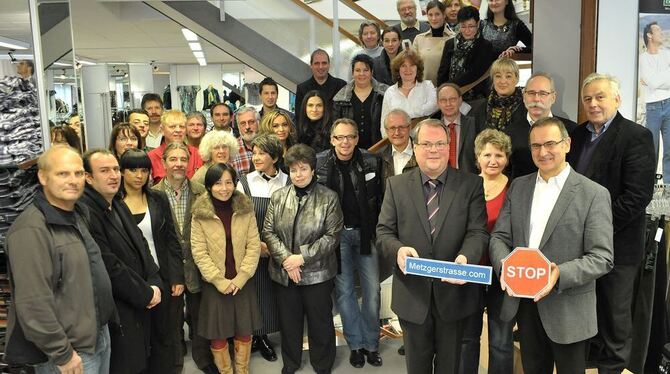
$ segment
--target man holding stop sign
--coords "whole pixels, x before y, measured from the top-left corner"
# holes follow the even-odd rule
[[[574,171],[565,160],[570,148],[570,138],[562,122],[554,118],[545,118],[534,123],[530,129],[529,142],[533,160],[539,172],[515,179],[511,185],[490,240],[490,258],[495,271],[502,276],[502,287],[507,289],[500,317],[508,322],[516,316],[519,327],[523,368],[525,373],[552,373],[554,364],[558,373],[584,373],[586,364],[586,341],[597,334],[595,280],[610,271],[613,265],[613,227],[609,193],[606,189]],[[530,283],[544,276],[542,261],[530,261],[539,257],[530,253],[509,255],[515,247],[521,250],[535,249],[550,262],[548,279],[538,293],[520,294],[517,289],[524,289],[524,276]],[[528,264],[521,263],[523,258],[529,258]],[[503,259],[507,267],[502,274]]]

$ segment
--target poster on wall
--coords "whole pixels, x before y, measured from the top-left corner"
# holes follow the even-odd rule
[[[652,132],[658,165],[658,171],[664,175],[664,184],[670,184],[670,0],[639,0],[638,77],[637,123],[643,124]]]

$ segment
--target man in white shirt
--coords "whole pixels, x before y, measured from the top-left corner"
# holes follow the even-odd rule
[[[663,140],[663,167],[662,167],[664,183],[670,183],[670,51],[662,47],[664,38],[662,28],[655,21],[646,25],[643,32],[646,49],[640,56],[639,67],[641,85],[646,106],[646,126],[652,133],[657,163],[659,156],[659,135],[662,134]]]
[[[501,275],[501,261],[516,247],[538,248],[551,263],[549,284],[532,300],[512,297],[510,291],[505,296],[500,316],[506,322],[516,317],[519,327],[523,370],[528,373],[552,373],[555,365],[558,374],[584,372],[586,365],[586,342],[598,332],[597,323],[595,281],[613,268],[613,237],[612,214],[609,193],[605,188],[577,173],[566,163],[566,155],[570,150],[571,140],[563,123],[555,118],[544,118],[534,123],[530,131],[529,141],[533,159],[539,171],[516,179],[510,186],[490,240],[490,255],[492,266]]]
[[[408,114],[401,109],[395,109],[390,111],[385,120],[383,126],[387,133],[390,144],[384,147],[379,153],[382,160],[382,173],[384,186],[387,179],[392,176],[401,174],[406,171],[417,166],[413,151],[410,134],[411,130],[411,120]]]

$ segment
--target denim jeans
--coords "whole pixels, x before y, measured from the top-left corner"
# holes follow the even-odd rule
[[[111,351],[111,345],[108,327],[109,326],[105,325],[99,329],[97,339],[95,353],[91,354],[77,352],[81,359],[84,374],[108,374],[109,372]],[[50,361],[49,362],[35,366],[35,374],[60,374],[59,367]]]
[[[498,281],[494,281],[486,290],[484,299],[487,310],[488,340],[489,357],[488,374],[513,374],[513,328],[515,321],[504,322],[500,318],[500,311],[504,294]],[[461,358],[459,374],[478,373],[480,354],[480,338],[483,327],[483,308],[467,318],[462,339]]]
[[[659,154],[659,135],[662,136],[663,142],[662,171],[664,184],[670,183],[670,99],[666,99],[664,100],[646,104],[646,126],[651,132],[653,137],[654,147],[656,155],[656,162],[658,162]]]
[[[350,230],[344,229],[341,234],[340,241],[341,263],[341,273],[335,278],[336,304],[342,321],[344,335],[350,349],[355,350],[363,348],[372,351],[378,351],[380,326],[379,322],[380,304],[379,265],[376,248],[371,243],[371,255],[360,255],[360,229],[354,229]],[[357,269],[362,291],[362,305],[359,307],[354,278]]]

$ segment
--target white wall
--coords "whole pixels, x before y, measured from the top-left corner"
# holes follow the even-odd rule
[[[535,1],[533,32],[534,40],[539,41],[533,44],[533,72],[542,71],[551,74],[555,81],[557,94],[557,100],[552,110],[554,114],[567,117],[576,121],[579,101],[579,72],[580,42],[581,0],[563,0],[559,1]]]
[[[596,70],[600,73],[607,73],[618,77],[620,83],[621,105],[619,109],[623,116],[630,119],[635,119],[637,70],[638,6],[638,1],[630,0],[609,0],[599,1],[598,18],[597,57]]]

